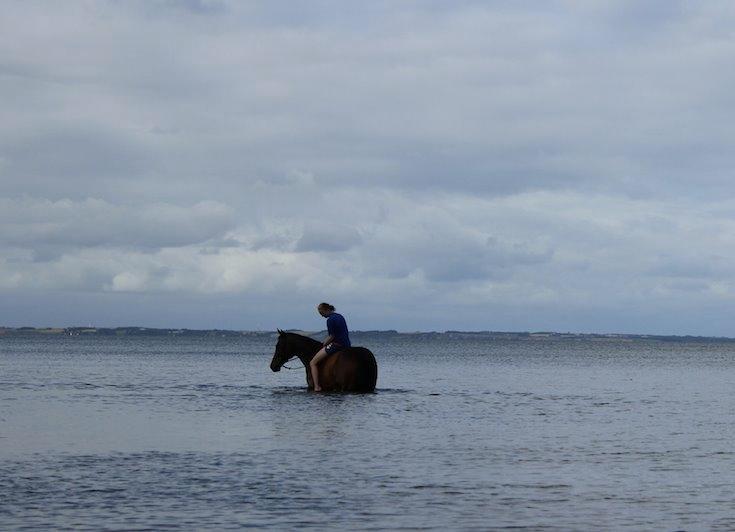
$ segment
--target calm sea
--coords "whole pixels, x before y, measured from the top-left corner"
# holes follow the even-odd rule
[[[130,530],[271,528],[276,529],[500,529],[506,527],[546,530],[735,530],[735,344],[642,341],[421,339],[406,335],[391,339],[363,336],[358,343],[373,349],[379,364],[378,391],[369,395],[307,394],[303,370],[271,372],[268,367],[276,338],[39,337],[0,337],[0,530],[24,529]]]

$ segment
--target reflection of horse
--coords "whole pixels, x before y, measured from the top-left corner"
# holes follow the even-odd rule
[[[357,392],[370,392],[374,391],[377,379],[377,364],[372,352],[363,347],[349,347],[328,356],[318,364],[319,381],[323,391]],[[280,370],[284,363],[297,356],[305,367],[307,384],[309,389],[313,389],[313,381],[309,366],[310,361],[322,347],[321,343],[311,338],[294,333],[285,332],[278,329],[279,335],[274,355],[270,365],[271,369],[275,372]]]

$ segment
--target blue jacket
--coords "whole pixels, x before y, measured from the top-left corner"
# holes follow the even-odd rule
[[[338,313],[334,312],[327,317],[327,330],[329,335],[332,336],[335,342],[345,347],[350,347],[351,343],[349,338],[349,334],[346,322],[343,316]]]

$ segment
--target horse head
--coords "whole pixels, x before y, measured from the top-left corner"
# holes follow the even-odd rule
[[[280,329],[276,329],[279,335],[274,354],[270,366],[273,372],[278,372],[286,361],[287,361],[292,357],[288,344],[288,337],[286,333]]]

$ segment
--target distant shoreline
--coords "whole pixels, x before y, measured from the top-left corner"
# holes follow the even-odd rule
[[[630,340],[644,340],[678,342],[735,342],[735,338],[682,335],[668,335],[597,333],[566,333],[542,331],[538,332],[470,331],[457,331],[399,332],[395,330],[375,330],[361,331],[351,331],[351,335],[358,337],[365,335],[391,337],[476,339],[515,340],[564,340],[582,339],[603,341]],[[276,337],[277,331],[255,331],[216,329],[181,329],[138,327],[122,327],[112,328],[90,327],[41,328],[31,327],[0,327],[0,337],[7,336],[38,335],[55,336],[160,336],[209,337]],[[325,335],[327,331],[313,331],[291,330],[291,332],[312,336]]]

